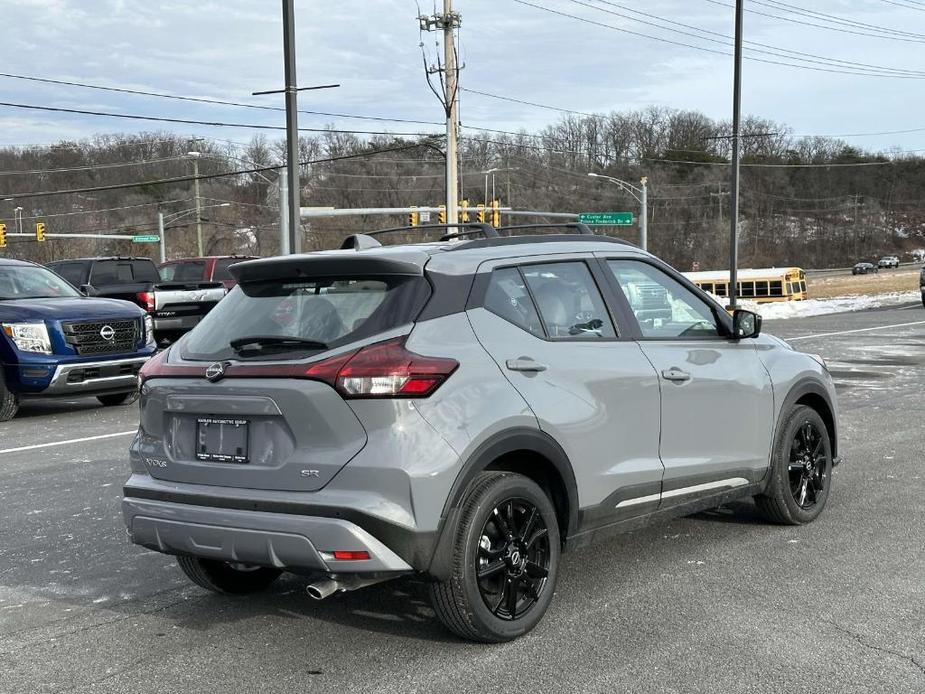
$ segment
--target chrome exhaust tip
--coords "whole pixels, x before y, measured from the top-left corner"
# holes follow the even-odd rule
[[[323,579],[312,583],[307,586],[306,590],[309,596],[315,600],[323,600],[336,592],[340,589],[340,585],[336,581],[329,579]]]

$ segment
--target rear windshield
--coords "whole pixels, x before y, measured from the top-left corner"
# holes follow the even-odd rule
[[[214,267],[212,280],[215,281],[231,280],[232,276],[229,270],[230,266],[243,261],[246,258],[227,258],[217,260]]]
[[[95,262],[92,268],[90,280],[91,284],[95,286],[125,284],[144,282],[159,282],[160,278],[156,267],[151,260],[104,260]]]
[[[196,281],[202,281],[204,273],[205,263],[202,261],[189,261],[187,262],[179,262],[166,265],[160,268],[160,275],[165,282]]]
[[[211,361],[234,358],[295,359],[377,334],[408,323],[419,313],[430,294],[429,283],[422,277],[374,277],[257,282],[238,286],[221,301],[183,341],[182,354],[184,359]],[[246,338],[264,338],[265,350],[233,348],[232,343]],[[311,342],[307,345],[289,344],[272,344],[272,338],[293,338]]]

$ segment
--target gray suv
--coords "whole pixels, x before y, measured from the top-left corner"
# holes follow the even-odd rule
[[[265,588],[286,571],[308,576],[308,593],[317,599],[411,573],[427,578],[436,615],[462,638],[496,643],[523,635],[539,622],[553,598],[561,552],[649,523],[752,497],[771,522],[805,524],[820,515],[830,492],[837,428],[835,390],[823,362],[761,332],[760,316],[740,310],[733,317],[674,269],[625,241],[584,233],[538,235],[483,225],[433,243],[381,246],[373,234],[351,236],[340,250],[241,262],[230,270],[239,284],[190,334],[147,364],[142,373],[140,428],[130,450],[131,477],[124,486],[123,513],[133,543],[174,555],[191,581],[217,592],[241,594]]]

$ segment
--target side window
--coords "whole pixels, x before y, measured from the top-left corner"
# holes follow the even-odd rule
[[[515,268],[493,270],[486,293],[484,308],[519,327],[539,337],[545,336],[535,306],[527,291],[519,271]]]
[[[523,266],[521,270],[537,306],[547,336],[552,339],[583,339],[614,338],[616,333],[604,301],[586,264],[582,262],[562,262],[548,264]]]
[[[608,265],[618,282],[640,327],[643,338],[691,338],[714,337],[719,335],[716,317],[706,301],[662,271],[646,263],[636,261],[610,260]]]
[[[66,280],[75,287],[79,288],[83,282],[83,274],[84,266],[80,263],[63,263],[51,266],[51,269]]]

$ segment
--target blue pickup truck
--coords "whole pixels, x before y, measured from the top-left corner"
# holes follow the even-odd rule
[[[0,422],[13,419],[22,400],[35,397],[62,397],[95,396],[104,406],[124,404],[136,392],[139,369],[156,350],[151,319],[141,308],[127,301],[86,297],[50,269],[28,262],[0,258]]]

